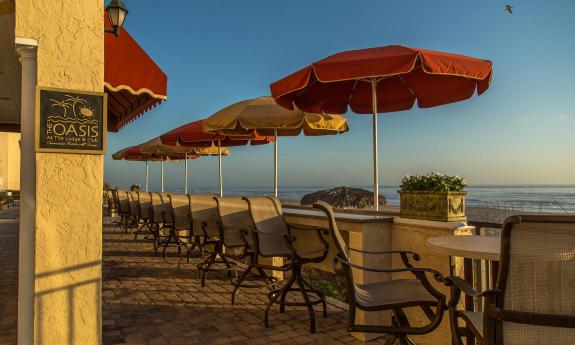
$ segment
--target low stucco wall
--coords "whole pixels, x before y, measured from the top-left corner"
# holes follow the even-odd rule
[[[392,236],[392,250],[408,250],[419,254],[422,261],[416,262],[411,261],[415,267],[423,267],[432,268],[441,272],[445,276],[449,276],[451,261],[449,256],[442,254],[438,254],[429,249],[425,244],[428,238],[440,236],[471,234],[472,227],[467,227],[465,223],[428,221],[395,217],[394,222]],[[441,325],[432,333],[425,335],[412,337],[417,344],[424,345],[446,345],[451,344],[451,334],[448,316],[445,313]],[[417,308],[410,308],[406,314],[413,325],[422,325],[427,323],[427,319],[421,310]],[[449,290],[445,285],[434,280],[432,276],[428,274],[427,276],[432,285],[442,293],[449,299]],[[414,278],[410,273],[394,273],[391,279]],[[394,256],[393,263],[394,268],[404,267],[399,256]],[[457,275],[460,265],[456,265],[455,272]]]

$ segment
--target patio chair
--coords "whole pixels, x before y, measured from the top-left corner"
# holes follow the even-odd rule
[[[458,277],[446,277],[446,284],[451,287],[452,296],[448,304],[454,345],[463,345],[462,337],[468,337],[468,343],[476,339],[480,345],[566,345],[575,343],[575,216],[557,215],[532,215],[530,216],[513,216],[506,219],[502,227],[499,269],[497,281],[494,289],[481,292],[476,291],[464,280]],[[482,297],[484,301],[484,313],[456,309],[462,292],[471,297]],[[460,327],[459,320],[463,321],[464,327]]]
[[[113,194],[113,190],[108,189],[104,191],[103,198],[104,196],[103,202],[103,206],[105,207],[107,214],[108,221],[108,225],[112,226],[112,221],[115,211],[115,206]]]
[[[328,244],[319,229],[311,229],[296,227],[287,223],[282,212],[280,201],[276,198],[264,196],[257,197],[243,197],[248,203],[253,224],[252,233],[255,239],[255,255],[267,258],[280,258],[285,262],[280,267],[256,262],[254,268],[290,272],[290,278],[278,289],[273,288],[268,295],[269,301],[265,313],[265,327],[269,326],[269,313],[273,304],[279,304],[281,313],[285,312],[285,306],[304,306],[308,308],[310,332],[314,334],[316,329],[315,320],[315,314],[313,306],[321,303],[323,307],[323,316],[327,317],[327,309],[324,295],[311,287],[309,283],[302,278],[302,265],[309,263],[318,263],[324,261],[328,252]],[[292,233],[292,229],[313,231],[317,233],[319,245],[305,248],[294,248],[295,237]],[[300,292],[303,301],[293,302],[285,300],[288,292]],[[315,295],[315,300],[309,297]]]
[[[197,267],[199,276],[201,279],[201,286],[205,287],[205,282],[208,272],[215,271],[227,271],[231,278],[231,273],[232,265],[223,254],[223,245],[220,236],[220,228],[217,223],[219,219],[217,205],[214,195],[205,195],[195,194],[190,196],[192,227],[193,232],[190,237],[191,245],[188,250],[189,255],[195,246],[200,248],[205,258]],[[223,268],[220,264],[224,264]]]
[[[151,205],[150,222],[154,239],[154,250],[156,256],[159,247],[159,243],[161,239],[163,231],[170,225],[166,221],[166,217],[170,217],[170,203],[168,195],[169,194],[154,192],[150,194],[150,201]]]
[[[115,232],[117,226],[122,224],[121,223],[121,218],[119,219],[114,220],[114,217],[119,216],[120,216],[120,204],[118,194],[118,189],[111,189],[113,208],[114,212],[111,216],[111,224],[109,225],[113,226]]]
[[[139,219],[138,221],[139,225],[138,229],[134,233],[134,237],[133,241],[136,242],[138,235],[142,234],[147,235],[153,234],[151,223],[151,214],[152,210],[151,199],[150,193],[146,192],[137,192],[138,210],[138,215]]]
[[[429,333],[440,325],[445,307],[445,296],[435,289],[428,280],[426,274],[432,274],[435,280],[443,283],[443,277],[440,272],[429,268],[414,267],[409,261],[409,257],[416,261],[420,260],[419,256],[415,253],[407,251],[364,251],[357,249],[349,248],[345,242],[338,228],[333,210],[328,203],[320,202],[314,203],[313,207],[322,210],[326,213],[332,238],[338,250],[334,262],[342,265],[347,285],[347,295],[349,306],[348,328],[349,332],[385,333],[393,335],[389,343],[395,343],[398,339],[401,344],[414,344],[407,336],[412,335],[419,335]],[[351,262],[350,257],[350,250],[366,255],[400,255],[405,268],[386,269],[362,266]],[[415,279],[396,279],[373,283],[359,284],[355,282],[353,275],[353,269],[371,272],[393,273],[406,272],[412,273]],[[367,311],[392,311],[393,315],[391,325],[362,325],[356,323],[356,309]],[[412,326],[403,309],[417,307],[423,311],[429,322],[420,326]]]
[[[128,191],[123,190],[119,190],[117,191],[118,201],[118,206],[120,218],[120,224],[122,228],[124,228],[125,232],[129,231],[128,230],[128,226],[130,211],[130,204],[129,200]]]
[[[247,202],[240,197],[221,197],[217,196],[213,198],[216,200],[218,213],[218,223],[220,231],[219,235],[226,250],[221,254],[236,262],[236,276],[231,280],[234,287],[231,297],[231,304],[235,304],[236,295],[240,287],[245,288],[256,288],[262,286],[251,284],[249,285],[243,284],[255,268],[258,274],[254,277],[261,279],[265,283],[273,284],[274,279],[268,276],[262,268],[255,267],[258,261],[258,257],[255,253],[254,246],[254,236],[250,233],[249,229],[254,227],[251,219]],[[243,265],[241,261],[248,261]]]
[[[180,253],[182,248],[187,248],[187,243],[181,239],[187,237],[187,233],[183,236],[179,236],[182,231],[188,232],[190,228],[190,201],[188,195],[167,195],[170,205],[168,212],[163,212],[164,222],[164,227],[170,230],[168,234],[159,244],[160,247],[164,247],[163,252],[163,257],[165,258],[167,249],[171,244],[175,245]]]
[[[140,216],[140,212],[138,200],[137,192],[133,191],[129,191],[128,193],[129,201],[129,227],[134,228],[137,230],[139,225]]]

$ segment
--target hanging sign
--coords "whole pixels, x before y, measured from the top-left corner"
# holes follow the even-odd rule
[[[106,142],[107,97],[105,93],[50,88],[38,86],[36,100],[36,152],[45,152],[78,153],[87,154],[104,154]]]

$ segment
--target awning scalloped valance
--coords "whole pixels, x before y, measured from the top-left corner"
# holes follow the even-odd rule
[[[108,94],[108,131],[117,132],[123,127],[163,101],[167,99],[167,76],[125,29],[121,29],[121,33],[117,37],[111,34],[105,34],[105,68],[104,79],[105,90]],[[106,28],[110,26],[106,16],[104,19]]]

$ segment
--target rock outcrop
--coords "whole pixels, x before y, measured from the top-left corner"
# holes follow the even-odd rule
[[[326,202],[335,208],[354,208],[358,209],[371,208],[373,207],[373,192],[363,189],[346,187],[342,186],[342,187],[319,191],[304,195],[301,200],[301,205],[310,205],[317,201],[322,201]],[[385,198],[380,195],[379,198],[379,205],[385,205]]]

